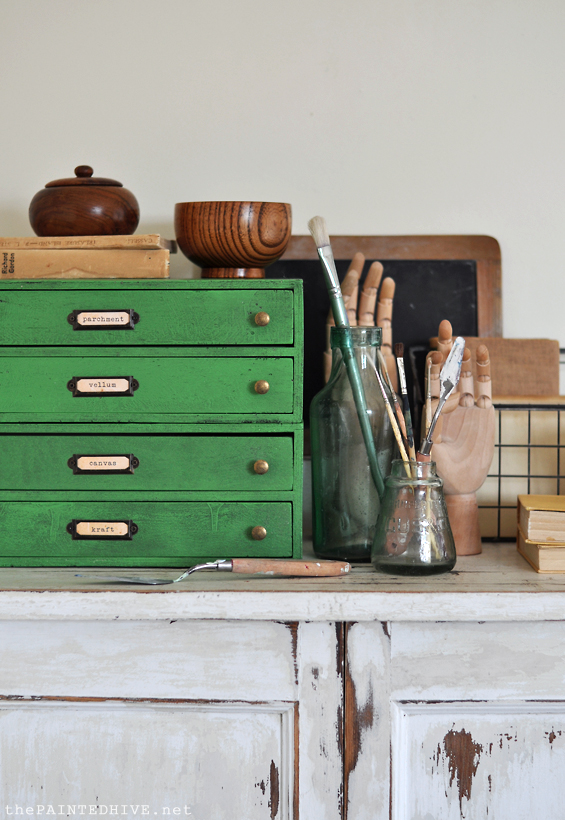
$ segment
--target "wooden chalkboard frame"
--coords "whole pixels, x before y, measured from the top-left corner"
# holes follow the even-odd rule
[[[343,235],[330,237],[335,260],[346,259],[350,260],[355,252],[360,251],[368,259],[382,262],[396,260],[463,260],[474,261],[476,265],[477,311],[478,337],[502,337],[502,322],[501,253],[498,241],[492,237],[484,235],[417,235],[395,236],[368,236]],[[292,236],[281,261],[317,259],[317,252],[311,236]]]

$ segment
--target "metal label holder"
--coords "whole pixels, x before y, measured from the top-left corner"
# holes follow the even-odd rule
[[[68,467],[72,469],[74,475],[108,475],[133,474],[140,463],[138,458],[132,454],[109,454],[87,455],[74,454],[67,461]],[[79,463],[84,460],[87,460],[91,466]],[[122,460],[127,460],[127,466],[121,466]],[[100,464],[92,465],[92,462],[100,462]]]
[[[113,309],[109,310],[74,310],[67,316],[67,320],[72,326],[74,331],[126,330],[135,330],[135,324],[140,321],[140,316],[132,309]]]
[[[132,538],[138,531],[138,526],[131,520],[126,519],[116,520],[92,521],[88,522],[82,519],[73,519],[66,527],[67,532],[71,535],[73,540],[132,540]]]

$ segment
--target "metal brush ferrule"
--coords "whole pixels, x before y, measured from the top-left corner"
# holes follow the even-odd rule
[[[346,309],[344,303],[331,246],[327,245],[317,249],[318,255],[324,270],[335,323],[337,327],[349,327],[349,321]]]
[[[433,445],[432,441],[428,439],[424,439],[422,443],[419,451],[422,455],[427,456],[430,454]]]
[[[407,390],[406,377],[405,371],[404,362],[403,358],[397,358],[397,363],[399,375],[401,390],[402,395],[407,394]]]
[[[317,249],[319,257],[324,267],[328,279],[328,283],[332,290],[339,290],[341,296],[341,291],[332,250],[330,245],[326,245]]]
[[[233,561],[228,559],[229,560],[223,559],[218,559],[216,563],[216,570],[221,571],[231,572],[233,569]]]

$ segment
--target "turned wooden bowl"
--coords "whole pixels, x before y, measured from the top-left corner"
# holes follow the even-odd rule
[[[75,170],[75,178],[56,180],[49,183],[34,196],[30,204],[29,215],[31,225],[37,236],[79,236],[102,235],[126,235],[133,234],[139,222],[139,206],[134,195],[115,180],[93,177],[93,169],[89,166],[78,166]]]
[[[284,253],[291,235],[291,206],[285,203],[263,202],[188,202],[175,204],[175,231],[178,244],[184,254],[194,263],[202,268],[202,278],[264,278],[264,268],[275,261]]]

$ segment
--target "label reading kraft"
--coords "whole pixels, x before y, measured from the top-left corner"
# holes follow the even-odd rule
[[[125,522],[102,522],[104,521],[88,522],[80,521],[76,523],[76,534],[79,536],[86,536],[107,537],[111,538],[127,536],[129,533],[129,525]]]

